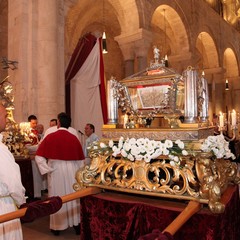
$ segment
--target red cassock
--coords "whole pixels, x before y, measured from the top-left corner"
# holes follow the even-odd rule
[[[47,159],[50,159],[55,160],[53,159],[62,160],[83,160],[85,159],[82,148],[81,144],[77,138],[72,134],[67,131],[67,129],[59,129],[59,130],[55,132],[50,134],[42,141],[37,150],[36,155],[41,156]]]

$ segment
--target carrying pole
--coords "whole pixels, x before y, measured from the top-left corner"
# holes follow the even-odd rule
[[[67,195],[65,195],[61,197],[62,201],[62,203],[65,203],[79,198],[83,197],[100,193],[102,190],[101,188],[95,187],[88,187]],[[26,208],[24,208],[11,212],[1,215],[0,216],[0,223],[1,223],[12,220],[16,218],[19,218],[24,216],[27,210],[27,206]],[[46,201],[41,202],[43,203],[48,203],[47,199]]]

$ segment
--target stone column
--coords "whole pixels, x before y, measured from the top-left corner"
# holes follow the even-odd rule
[[[115,37],[115,39],[118,43],[121,50],[122,51],[125,63],[125,77],[126,77],[135,73],[136,72],[140,71],[147,67],[147,57],[149,48],[151,45],[152,37],[152,33],[144,29],[138,29],[137,31],[130,34],[129,35],[125,34]],[[137,59],[137,62],[135,62],[135,59]]]
[[[123,55],[124,61],[125,73],[125,77],[127,77],[133,74],[134,74],[134,44],[131,42],[127,42],[127,39],[123,38],[120,36],[119,36],[114,39],[117,41],[118,41],[120,49],[121,49]]]
[[[237,77],[229,77],[227,78],[229,83],[229,90],[230,100],[232,104],[232,108],[239,112],[240,112],[240,100],[239,102],[240,96],[240,76],[235,76]]]
[[[153,51],[152,46],[152,33],[142,29],[141,34],[141,38],[135,41],[135,54],[137,58],[137,72],[139,72],[147,68],[151,64],[148,64],[148,54],[150,47],[152,52]]]
[[[224,78],[223,73],[213,73],[212,86],[213,84],[212,91],[212,99],[214,108],[214,112],[217,114],[219,114],[220,111],[225,112],[225,105],[226,99],[219,97],[218,98],[216,102],[216,97],[218,96],[222,96],[224,95],[225,87],[225,82]]]
[[[36,64],[37,68],[38,100],[38,111],[41,116],[41,120],[48,123],[51,118],[56,117],[59,112],[64,110],[64,74],[64,6],[62,0],[42,0],[38,2],[38,20],[37,27],[38,31],[37,40],[37,56],[38,60]]]
[[[126,60],[124,61],[125,71],[125,77],[127,77],[133,74],[134,74],[134,59],[128,59],[130,60]]]
[[[9,39],[8,44],[8,58],[13,59],[18,61],[18,69],[10,73],[10,80],[13,84],[15,92],[15,108],[14,117],[17,122],[26,121],[29,114],[36,114],[41,123],[48,128],[49,119],[55,117],[59,111],[64,111],[64,41],[64,9],[63,0],[43,0],[39,1],[17,0],[9,0],[8,35]]]

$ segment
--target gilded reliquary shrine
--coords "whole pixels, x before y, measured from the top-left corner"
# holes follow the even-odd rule
[[[221,128],[219,133],[214,136],[214,127],[208,121],[208,91],[206,81],[203,75],[190,66],[181,74],[176,73],[173,69],[168,68],[164,59],[160,61],[157,55],[154,62],[145,70],[119,81],[113,78],[108,81],[108,124],[102,127],[103,138],[99,142],[95,142],[88,150],[91,158],[91,164],[78,171],[76,176],[77,182],[74,186],[75,190],[91,186],[95,186],[109,190],[182,200],[194,200],[207,205],[213,213],[223,213],[225,206],[221,202],[221,196],[230,184],[236,184],[240,182],[237,165],[232,161],[235,157],[228,147],[230,139],[226,139]]]

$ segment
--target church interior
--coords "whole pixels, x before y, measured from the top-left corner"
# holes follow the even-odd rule
[[[59,112],[66,112],[72,117],[72,127],[77,130],[81,145],[85,143],[84,126],[89,122],[94,124],[96,133],[101,141],[89,148],[91,161],[89,167],[77,171],[73,187],[76,192],[89,187],[94,192],[102,190],[98,197],[87,196],[81,199],[81,236],[76,236],[66,231],[57,239],[152,239],[169,232],[173,235],[158,239],[207,239],[239,239],[240,202],[239,198],[240,142],[239,138],[240,122],[240,1],[235,0],[42,0],[0,0],[0,86],[6,81],[10,83],[13,90],[11,94],[12,107],[10,112],[12,121],[18,124],[26,122],[29,115],[35,114],[45,130],[49,127],[49,120],[57,118]],[[56,238],[48,229],[48,217],[42,219],[47,235],[42,229],[40,219],[33,223],[22,224],[24,239],[51,239]],[[135,148],[144,137],[155,147],[155,156],[146,154],[141,161],[137,161],[142,152],[135,155],[124,152],[124,146]],[[216,137],[213,141],[229,144],[229,151],[218,157],[221,147],[216,152],[206,147],[212,136]],[[31,164],[18,159],[21,171],[31,171]],[[182,212],[184,216],[181,224],[177,221],[173,223],[174,227],[170,224]],[[21,177],[30,192],[29,175]],[[185,209],[188,202],[197,202],[197,206],[187,206],[193,210]],[[167,147],[167,139],[174,141],[173,146]],[[154,236],[153,229],[159,229],[162,233]],[[1,102],[6,98],[0,87]],[[185,143],[186,154],[179,145]],[[182,153],[174,151],[175,144]],[[185,212],[193,212],[186,217]],[[109,202],[114,197],[116,202]],[[121,219],[113,219],[119,215]],[[113,153],[110,157],[109,148]]]

